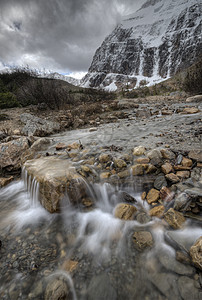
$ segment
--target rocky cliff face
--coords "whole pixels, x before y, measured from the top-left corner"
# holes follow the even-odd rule
[[[103,42],[100,48],[97,49],[87,75],[82,79],[82,85],[86,87],[97,87],[115,90],[126,85],[130,88],[146,83],[150,85],[161,81],[172,76],[178,71],[190,66],[202,52],[201,31],[202,33],[202,5],[200,0],[148,0],[137,12],[126,17]]]

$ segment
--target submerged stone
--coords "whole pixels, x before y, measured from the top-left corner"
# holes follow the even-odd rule
[[[60,209],[60,204],[61,200],[65,197],[65,193],[67,193],[70,201],[73,203],[78,203],[85,195],[85,184],[83,179],[76,171],[69,161],[53,157],[43,157],[27,161],[24,165],[26,171],[31,178],[35,178],[39,184],[39,199],[43,207],[51,213],[58,212]]]
[[[140,232],[135,232],[133,235],[133,239],[135,246],[138,250],[144,250],[144,249],[149,247],[149,248],[153,246],[153,238],[150,232],[148,231],[138,231]]]

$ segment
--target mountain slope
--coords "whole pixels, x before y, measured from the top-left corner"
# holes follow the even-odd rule
[[[186,68],[192,64],[202,51],[201,33],[202,25],[202,5],[200,0],[148,0],[137,12],[126,17],[103,42],[100,48],[97,49],[87,75],[83,79],[81,84],[86,87],[92,87],[107,88],[113,90],[122,88],[125,84],[128,88],[132,88],[141,84],[146,84],[150,85],[156,82],[159,82],[170,77],[180,70]]]

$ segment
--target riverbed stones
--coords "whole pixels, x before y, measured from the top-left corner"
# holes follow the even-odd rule
[[[146,197],[148,203],[151,204],[157,201],[158,201],[159,197],[159,191],[153,188],[154,189],[151,189],[148,193]]]
[[[192,150],[188,153],[188,157],[191,159],[193,159],[197,161],[198,162],[202,162],[202,150]]]
[[[73,296],[68,285],[70,285],[67,283],[67,279],[64,275],[58,276],[54,275],[52,279],[50,276],[50,280],[48,283],[46,287],[44,298],[46,300],[52,300],[65,299],[72,300],[73,298]]]
[[[1,177],[0,178],[0,188],[3,187],[4,187],[10,183],[15,179],[13,178],[15,177],[11,176],[7,178]]]
[[[173,191],[172,193],[170,189],[165,186],[163,186],[160,191],[160,194],[159,195],[161,200],[166,201],[164,202],[169,202],[173,199],[174,195]]]
[[[39,192],[40,196],[39,199],[42,205],[46,209],[51,213],[58,212],[60,209],[60,203],[65,195],[65,191],[67,192],[71,202],[75,204],[79,203],[85,195],[85,185],[84,181],[69,161],[61,159],[54,157],[42,157],[40,158],[27,161],[24,166],[29,176],[36,179],[39,184]]]
[[[137,212],[137,208],[134,206],[129,204],[123,203],[119,203],[116,207],[114,212],[114,216],[117,218],[124,220],[133,220],[134,218],[135,213]]]
[[[132,171],[132,175],[135,176],[140,176],[144,174],[144,168],[142,164],[139,164],[135,165],[131,167]]]
[[[181,180],[179,178],[176,174],[172,173],[168,173],[170,174],[166,174],[165,176],[167,180],[174,184],[175,183],[177,183]]]
[[[171,164],[170,163],[166,163],[162,165],[161,168],[164,174],[167,174],[172,172],[173,170],[173,168]]]
[[[178,229],[182,228],[182,227],[186,220],[182,213],[179,212],[174,210],[175,209],[171,208],[165,213],[164,214],[164,218],[169,225],[174,229]]]
[[[21,138],[16,139],[9,142],[0,144],[0,169],[4,169],[6,171],[10,172],[14,172],[19,170],[21,166],[21,157],[25,151],[29,148],[30,144],[29,140],[25,137],[21,137]]]
[[[102,163],[106,163],[110,161],[111,161],[111,156],[108,154],[101,154],[99,157],[99,162]]]
[[[193,162],[192,161],[192,160],[185,157],[183,157],[182,162],[181,161],[182,166],[187,167],[192,167]]]
[[[199,112],[200,110],[198,108],[194,107],[187,107],[186,109],[185,107],[182,113],[187,114],[194,114]]]
[[[167,186],[167,182],[164,175],[163,174],[159,174],[156,178],[154,182],[154,188],[158,189],[156,190],[161,190],[161,188],[165,186],[165,187]]]
[[[190,249],[190,255],[195,266],[201,270],[202,270],[202,236],[201,236]]]
[[[147,156],[150,160],[151,164],[153,164],[155,166],[160,166],[162,163],[162,158],[163,158],[160,150],[158,149],[155,149],[151,150],[151,151],[147,153]]]
[[[177,171],[176,174],[177,177],[182,179],[186,179],[190,177],[190,172],[188,171]]]
[[[135,147],[133,151],[133,155],[138,156],[144,155],[146,151],[145,147],[141,146],[137,146],[139,147]]]
[[[56,150],[57,151],[63,150],[67,148],[67,145],[63,143],[59,143],[55,146]]]
[[[175,159],[175,155],[171,150],[165,149],[164,149],[159,150],[161,151],[162,156],[164,159],[173,160]]]
[[[137,231],[139,232],[134,232],[133,236],[133,240],[135,247],[136,248],[140,251],[141,251],[147,248],[151,248],[153,245],[153,238],[150,232],[148,231]]]
[[[121,169],[127,166],[126,162],[124,160],[120,159],[116,158],[118,159],[114,159],[114,163],[115,167]]]
[[[180,193],[176,198],[174,204],[174,208],[175,210],[179,210],[179,211],[187,208],[189,204],[191,201],[191,199],[188,194],[183,192],[184,193]]]
[[[163,216],[165,209],[163,205],[158,205],[160,206],[156,206],[149,211],[149,215],[155,217],[161,218]]]

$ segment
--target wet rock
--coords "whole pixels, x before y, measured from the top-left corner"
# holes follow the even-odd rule
[[[100,179],[103,180],[104,179],[108,179],[111,175],[111,173],[109,172],[102,172],[100,175]]]
[[[148,174],[155,173],[157,170],[157,168],[151,164],[148,164],[145,169],[147,175]]]
[[[137,212],[137,208],[132,205],[124,203],[121,203],[117,205],[114,212],[114,216],[117,218],[124,220],[133,220],[134,218],[135,213]]]
[[[159,197],[159,191],[155,189],[151,189],[147,195],[147,196],[146,198],[148,203],[150,204],[154,202],[158,201]]]
[[[119,169],[126,167],[127,165],[125,161],[121,159],[114,159],[114,164],[116,168],[121,168]]]
[[[108,154],[101,154],[99,157],[99,162],[102,163],[106,163],[110,161],[111,161],[111,156]]]
[[[170,295],[172,295],[172,299],[180,299],[180,295],[178,289],[177,282],[178,276],[174,274],[168,273],[153,272],[149,275],[149,279],[154,285],[162,294],[166,299],[170,299]]]
[[[89,132],[94,132],[98,130],[96,127],[91,127],[89,130]]]
[[[190,249],[190,255],[195,266],[201,270],[202,270],[202,236],[201,236]]]
[[[185,107],[182,113],[187,114],[194,114],[199,112],[200,110],[198,108],[194,107],[187,107],[186,109]]]
[[[181,180],[179,178],[176,174],[172,173],[167,174],[165,175],[166,179],[172,183],[177,183]]]
[[[117,174],[119,178],[122,178],[120,179],[125,178],[130,176],[130,171],[129,170],[125,170],[123,171],[122,171]]]
[[[132,171],[132,175],[135,176],[139,176],[144,174],[144,169],[143,165],[139,164],[138,164],[136,165],[135,165],[131,167]]]
[[[163,205],[158,205],[160,206],[157,206],[153,208],[149,211],[149,215],[152,216],[160,218],[163,216],[165,209]]]
[[[177,177],[182,179],[186,179],[190,177],[190,172],[188,171],[177,171],[176,174]]]
[[[24,166],[29,176],[35,177],[39,185],[39,191],[40,197],[39,197],[41,204],[51,213],[60,211],[60,202],[64,197],[65,191],[67,192],[71,202],[75,204],[77,203],[86,195],[85,184],[83,180],[79,174],[77,174],[75,168],[66,160],[61,159],[54,157],[44,157],[27,161]]]
[[[176,251],[176,260],[184,264],[186,264],[190,265],[191,261],[189,256],[184,252],[178,251]]]
[[[144,224],[145,224],[151,221],[151,217],[146,214],[145,212],[140,212],[142,213],[138,213],[136,217],[136,219],[139,223]]]
[[[182,193],[178,195],[175,200],[174,205],[174,209],[177,210],[182,210],[187,208],[191,201],[191,200],[187,193]]]
[[[183,157],[182,162],[181,161],[182,166],[187,167],[192,167],[193,162],[191,161],[193,160]]]
[[[5,143],[0,144],[0,169],[5,169],[5,170],[10,172],[14,172],[19,170],[21,166],[21,157],[23,154],[29,147],[30,146],[28,138],[24,137],[21,137],[21,138]]]
[[[158,253],[158,258],[161,264],[168,270],[176,273],[182,275],[193,275],[195,272],[194,268],[188,265],[185,265],[175,260],[175,257],[169,252],[161,252],[163,253]]]
[[[13,178],[15,177],[11,176],[8,178],[1,178],[0,176],[0,187],[4,187],[10,183],[15,179]]]
[[[68,272],[73,272],[75,269],[76,271],[76,269],[78,265],[78,261],[68,260],[66,260],[62,265],[61,269],[62,269]]]
[[[171,227],[175,229],[179,229],[182,228],[182,227],[186,220],[183,215],[183,214],[179,213],[181,212],[176,211],[172,208],[171,208],[165,213],[164,214],[164,218]]]
[[[154,187],[159,190],[163,188],[161,187],[165,187],[167,186],[167,182],[164,175],[161,175],[157,176],[157,177],[154,182]]]
[[[126,192],[121,191],[120,193],[119,191],[118,198],[121,202],[122,201],[133,203],[136,203],[137,201],[136,199]]]
[[[93,277],[90,282],[87,293],[88,294],[87,299],[92,300],[101,300],[105,299],[116,300],[117,298],[117,296],[116,291],[111,283],[110,279],[107,273],[105,273],[100,275],[94,276]]]
[[[69,285],[65,276],[58,276],[54,275],[52,279],[50,276],[50,280],[46,287],[44,300],[58,300],[60,299],[69,300],[73,299],[73,296],[70,290],[70,289]]]
[[[40,118],[37,117],[28,113],[23,113],[25,114],[20,115],[20,121],[26,125],[21,129],[22,134],[30,136],[44,136],[49,135],[59,130],[60,129],[60,125],[59,123],[50,121]]]
[[[173,198],[174,197],[174,193],[168,188],[165,186],[163,186],[160,191],[160,194],[159,195],[161,199],[162,200],[166,202],[170,202]]]
[[[188,155],[190,159],[193,159],[197,161],[198,162],[202,162],[202,150],[193,150],[189,152]]]
[[[199,289],[196,288],[194,280],[190,278],[185,276],[181,276],[178,280],[178,286],[180,293],[181,296],[183,300],[188,300],[192,299],[199,300],[200,298],[199,293]]]
[[[144,157],[146,158],[140,158],[136,159],[136,162],[139,164],[148,164],[150,160],[151,159]]]
[[[167,174],[172,172],[173,170],[173,168],[171,164],[170,163],[166,163],[162,165],[161,168],[164,174]]]
[[[134,232],[133,236],[133,240],[135,247],[136,248],[141,251],[147,248],[151,248],[153,245],[153,238],[150,232],[148,231],[137,231],[139,232]]]
[[[147,156],[150,160],[151,164],[153,164],[155,166],[160,166],[162,163],[162,158],[163,158],[160,150],[156,149],[155,149],[151,150],[151,151],[147,153]]]
[[[166,159],[173,160],[175,159],[175,155],[171,150],[165,149],[161,149],[160,152],[161,150],[162,157]]]
[[[145,154],[146,151],[145,147],[141,146],[137,146],[139,147],[135,147],[133,151],[133,155],[138,156]]]
[[[57,152],[58,151],[68,148],[67,147],[67,145],[63,143],[58,143],[55,147]]]
[[[30,149],[31,149],[35,151],[42,151],[46,149],[47,149],[48,145],[50,145],[50,139],[46,138],[38,138],[32,145]]]
[[[183,159],[183,157],[180,153],[177,157],[176,161],[176,165],[180,165]]]

